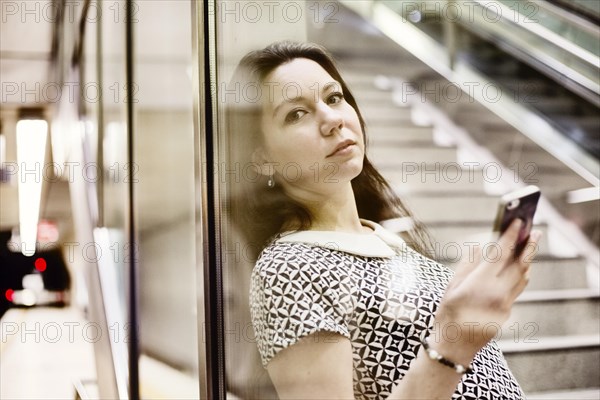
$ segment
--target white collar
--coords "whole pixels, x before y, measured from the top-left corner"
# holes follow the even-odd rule
[[[279,242],[298,242],[368,257],[383,257],[390,258],[398,253],[393,249],[401,249],[405,246],[405,242],[398,236],[385,229],[380,225],[371,221],[361,219],[361,225],[373,228],[373,233],[367,234],[352,233],[336,231],[300,231],[282,234],[276,241]]]

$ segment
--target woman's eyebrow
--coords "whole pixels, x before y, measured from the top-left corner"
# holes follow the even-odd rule
[[[293,98],[286,98],[282,101],[275,107],[273,112],[273,116],[276,116],[280,108],[285,104],[293,103],[297,103],[302,101],[307,97],[302,94],[301,95]],[[322,88],[321,93],[324,93],[328,91],[332,88],[342,87],[337,81],[332,81],[325,84]],[[316,88],[312,87],[310,91],[313,95],[315,93],[315,89],[318,89],[318,82]]]
[[[331,81],[323,86],[322,92],[326,92],[327,91],[331,88],[335,88],[340,87],[341,89],[341,85],[336,81]]]
[[[291,103],[298,103],[303,101],[304,100],[304,96],[297,96],[297,97],[290,99],[285,98],[283,101],[282,101],[274,108],[273,115],[275,117],[280,108],[285,105]]]

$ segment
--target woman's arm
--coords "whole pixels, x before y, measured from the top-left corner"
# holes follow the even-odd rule
[[[465,260],[457,270],[448,288],[437,312],[432,336],[431,347],[448,359],[465,366],[469,365],[478,351],[495,336],[496,332],[485,327],[502,325],[507,319],[515,299],[524,289],[528,280],[528,270],[532,257],[532,252],[526,250],[518,259],[514,259],[513,251],[520,225],[514,222],[509,229],[499,240],[499,253],[482,256],[478,250],[473,260]],[[354,399],[353,389],[352,352],[350,340],[338,334],[321,332],[306,337],[290,347],[283,350],[272,359],[267,368],[279,396],[283,399]],[[430,359],[422,347],[404,377],[393,389],[389,399],[450,399],[462,376],[450,368]],[[461,334],[459,340],[446,341],[442,333],[446,324],[470,327],[468,331]],[[540,236],[538,232],[533,232],[528,247],[535,249]]]
[[[293,345],[280,351],[270,362],[267,367],[268,372],[280,398],[294,400],[307,399],[353,399],[353,372],[352,351],[349,339],[339,334],[321,331],[305,337]]]

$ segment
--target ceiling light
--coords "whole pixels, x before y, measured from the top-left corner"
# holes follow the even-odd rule
[[[17,160],[19,169],[18,190],[19,213],[21,246],[21,252],[26,256],[31,256],[35,254],[42,185],[43,181],[42,174],[44,163],[47,135],[48,125],[46,121],[41,119],[22,119],[17,122],[16,130],[17,142]]]

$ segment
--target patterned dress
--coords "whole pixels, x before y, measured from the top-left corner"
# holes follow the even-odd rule
[[[281,235],[262,251],[252,273],[250,296],[251,315],[263,367],[281,350],[293,344],[306,335],[320,331],[336,332],[350,340],[353,352],[354,392],[356,399],[385,399],[407,371],[434,323],[434,314],[453,273],[450,269],[419,254],[406,245],[399,237],[373,222],[363,220],[362,223],[374,229],[374,234],[353,234],[341,232],[304,231]],[[473,372],[465,375],[457,387],[452,399],[520,399],[524,396],[495,342],[491,342],[477,354],[472,364]],[[457,335],[468,334],[468,327],[445,332],[446,340],[459,340]],[[436,338],[430,336],[430,342],[435,343]]]

